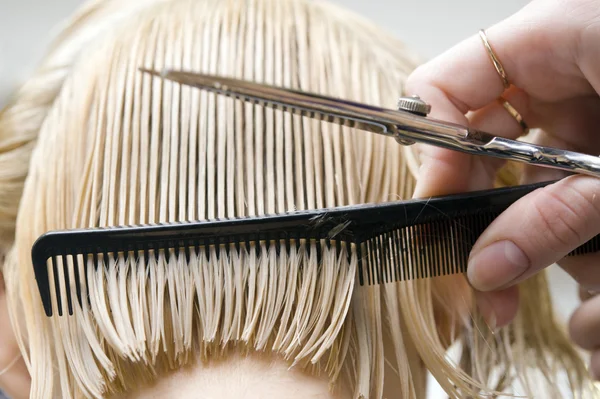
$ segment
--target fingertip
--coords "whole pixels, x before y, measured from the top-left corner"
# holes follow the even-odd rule
[[[518,311],[519,299],[519,292],[517,286],[513,286],[503,290],[487,292],[475,291],[475,299],[479,310],[490,329],[494,331],[507,325],[514,319]]]
[[[592,350],[600,345],[600,335],[597,334],[600,329],[600,296],[595,297],[587,300],[578,307],[571,316],[568,324],[569,334],[572,340],[580,347],[587,350]]]
[[[598,350],[593,351],[590,358],[590,372],[592,376],[595,380],[600,380],[600,349],[596,349]]]
[[[562,259],[571,252],[597,235],[600,221],[600,194],[600,184],[597,179],[581,175],[568,177],[560,181],[534,191],[519,199],[493,221],[487,229],[481,234],[472,250],[468,265],[468,278],[473,287],[482,291],[497,290],[524,280]]]
[[[529,259],[522,249],[511,240],[501,240],[492,243],[481,249],[474,249],[468,263],[467,275],[470,283],[477,289],[484,291],[489,291],[499,289],[511,283],[524,274],[530,267],[531,263]]]

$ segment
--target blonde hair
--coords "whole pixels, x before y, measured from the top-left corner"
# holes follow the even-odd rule
[[[382,398],[388,384],[398,382],[403,398],[424,396],[426,370],[432,374],[451,398],[463,398],[511,388],[513,378],[530,394],[537,373],[549,381],[565,372],[574,393],[588,389],[585,368],[554,319],[543,273],[523,285],[520,314],[512,325],[494,333],[482,321],[472,303],[472,294],[463,275],[366,287],[356,284],[356,253],[325,251],[321,262],[300,242],[287,252],[259,246],[251,250],[218,254],[193,251],[188,263],[184,257],[152,257],[147,268],[122,257],[87,271],[90,299],[70,317],[44,317],[29,259],[33,241],[47,230],[243,216],[410,198],[419,164],[413,152],[383,137],[245,104],[140,74],[138,68],[170,67],[241,77],[391,107],[419,60],[400,43],[356,15],[331,4],[306,0],[129,0],[89,2],[67,25],[37,72],[0,115],[0,233],[8,256],[4,267],[13,326],[32,379],[31,397],[100,397],[129,390],[189,363],[227,355],[229,350],[268,351],[311,373],[327,375],[332,384],[346,384],[357,398]],[[445,355],[452,343],[459,343],[463,352],[459,364]],[[549,394],[560,397],[560,390],[551,388]]]

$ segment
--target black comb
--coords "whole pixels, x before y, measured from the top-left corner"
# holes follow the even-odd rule
[[[248,248],[249,244],[262,242],[281,251],[289,250],[291,242],[306,240],[316,242],[317,253],[324,248],[350,246],[358,258],[358,278],[361,285],[379,284],[410,279],[426,278],[466,272],[468,256],[478,237],[501,212],[525,195],[552,182],[533,184],[424,199],[340,207],[253,217],[134,226],[55,231],[44,234],[35,243],[32,249],[33,268],[46,315],[52,316],[50,273],[52,269],[58,313],[62,316],[62,301],[66,300],[69,314],[73,314],[72,288],[81,306],[83,300],[79,272],[79,262],[83,261],[83,271],[87,268],[89,258],[93,257],[93,263],[98,268],[98,258],[116,257],[120,254],[148,259],[149,251],[168,253],[173,248],[176,256],[188,256],[191,248],[197,250],[218,247],[225,251],[239,250],[241,246]],[[568,254],[577,255],[600,250],[600,235]],[[73,261],[75,276],[69,276],[68,260]],[[65,290],[66,298],[60,297],[61,284]],[[61,263],[64,279],[58,278]],[[69,286],[73,279],[75,287]]]

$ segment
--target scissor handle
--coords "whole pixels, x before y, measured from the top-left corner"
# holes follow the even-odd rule
[[[600,177],[600,157],[576,152],[541,146],[519,141],[499,137],[495,137],[494,139],[478,148],[477,152],[488,154],[501,158],[505,158],[530,164],[543,166],[596,177]]]
[[[498,137],[483,131],[472,129],[456,124],[444,122],[426,117],[417,117],[413,116],[407,124],[398,124],[396,132],[397,140],[402,143],[419,142],[475,155],[488,156],[505,159],[587,175],[600,178],[600,157],[571,151],[537,145],[525,142]]]

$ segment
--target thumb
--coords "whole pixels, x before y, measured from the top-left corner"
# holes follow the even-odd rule
[[[472,251],[468,266],[468,277],[472,286],[481,291],[491,291],[509,287],[531,276],[563,258],[570,252],[600,233],[600,179],[580,175],[569,177],[533,192],[519,200],[497,218],[480,237]]]

